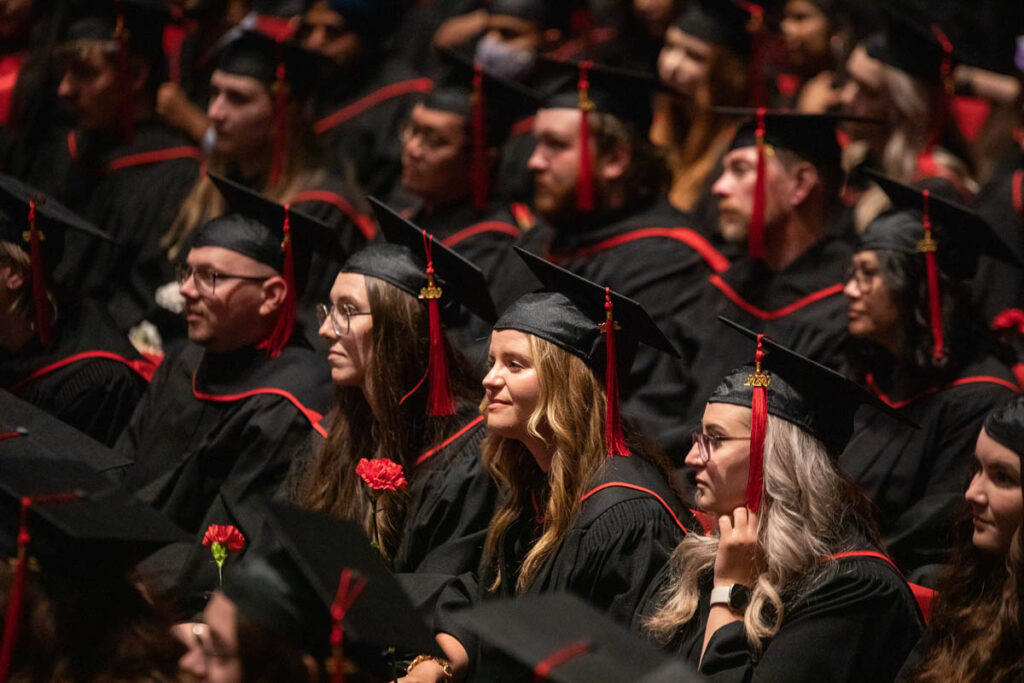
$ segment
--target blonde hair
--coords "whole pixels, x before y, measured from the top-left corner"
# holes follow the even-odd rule
[[[522,563],[516,586],[516,593],[525,592],[545,562],[556,552],[579,513],[582,497],[595,475],[608,460],[604,436],[606,400],[603,385],[582,359],[536,336],[527,335],[540,384],[538,404],[527,420],[527,432],[533,437],[541,440],[554,451],[549,470],[545,477],[522,442],[489,433],[482,445],[483,458],[493,477],[508,490],[503,502],[489,525],[485,543],[485,553],[496,570],[495,580],[489,589],[496,590],[502,583],[501,571],[502,539],[509,528],[547,492],[542,534],[532,545]]]
[[[822,563],[821,558],[855,547],[858,539],[857,530],[874,542],[875,534],[859,506],[861,500],[850,483],[837,471],[823,443],[792,423],[768,415],[763,461],[764,495],[758,525],[758,532],[763,562],[743,619],[747,640],[752,651],[757,654],[778,631],[785,616],[787,603],[795,599],[792,586],[799,586],[797,598],[810,592],[832,564]],[[690,534],[677,546],[670,560],[671,580],[659,596],[659,608],[644,623],[645,631],[657,642],[668,642],[681,627],[691,622],[698,609],[701,582],[713,572],[719,537]]]
[[[27,316],[31,314],[33,303],[33,282],[31,273],[30,255],[13,243],[8,241],[0,240],[0,266],[8,265],[14,270],[22,273],[24,282],[22,286],[12,299],[9,312]]]

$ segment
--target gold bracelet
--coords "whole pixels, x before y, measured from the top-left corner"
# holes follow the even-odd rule
[[[454,673],[450,663],[446,660],[426,654],[420,654],[413,659],[407,667],[406,674],[411,674],[418,665],[426,661],[432,661],[441,667],[445,683],[451,683],[454,679]]]

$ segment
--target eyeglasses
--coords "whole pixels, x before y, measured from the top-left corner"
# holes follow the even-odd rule
[[[373,315],[368,311],[364,312],[358,311],[355,307],[350,304],[342,304],[340,307],[335,304],[327,304],[321,303],[316,306],[317,319],[321,327],[326,320],[330,320],[332,329],[336,336],[340,336],[349,334],[351,327],[351,318],[355,316],[366,315]]]
[[[702,463],[705,464],[709,462],[712,450],[718,447],[722,441],[743,440],[749,440],[751,436],[722,436],[707,434],[701,431],[693,431],[691,435],[693,443],[697,445],[699,457]]]
[[[184,285],[190,278],[194,277],[195,286],[199,294],[203,296],[211,296],[215,294],[217,280],[237,279],[258,282],[269,280],[269,276],[250,276],[221,273],[211,269],[205,268],[194,269],[186,263],[176,266],[176,278],[179,286]]]
[[[866,268],[852,264],[846,271],[846,282],[855,281],[860,292],[865,293],[870,292],[873,288],[880,271],[876,268]]]
[[[422,145],[425,150],[432,153],[436,152],[447,146],[455,145],[455,142],[447,138],[435,130],[420,125],[410,120],[406,120],[401,126],[399,130],[400,137],[403,144],[407,143],[414,138],[419,137]]]
[[[224,652],[217,650],[210,638],[208,626],[203,623],[196,623],[192,625],[192,635],[197,646],[205,658],[210,659],[228,660],[238,658],[238,652]]]

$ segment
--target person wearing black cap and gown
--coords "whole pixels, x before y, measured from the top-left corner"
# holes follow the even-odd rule
[[[843,363],[846,331],[846,301],[841,292],[852,251],[846,242],[830,234],[839,212],[842,175],[836,125],[841,117],[768,111],[761,115],[750,109],[721,110],[747,117],[734,137],[723,160],[723,170],[712,187],[718,202],[718,229],[723,239],[744,252],[723,271],[710,276],[698,313],[686,321],[697,349],[692,366],[693,393],[684,417],[688,427],[698,421],[707,397],[724,374],[747,356],[741,345],[725,346],[718,340],[716,316],[722,315],[750,327],[757,327],[797,352],[837,370]],[[763,178],[759,179],[758,165],[763,165]]]
[[[851,141],[844,150],[844,165],[848,170],[860,165],[877,168],[896,180],[942,193],[947,198],[969,203],[977,191],[966,146],[955,124],[951,103],[953,69],[957,61],[955,48],[941,27],[925,15],[910,15],[907,6],[898,10],[888,9],[883,13],[883,26],[863,39],[850,53],[844,68],[846,79],[840,90],[840,111],[849,115],[883,120],[888,124],[882,127],[853,122],[843,127]],[[857,196],[851,187],[848,198],[853,204],[852,221],[858,232],[887,206],[885,194],[869,187]],[[860,177],[850,174],[855,182]]]
[[[78,5],[56,56],[63,72],[57,93],[73,110],[74,131],[54,130],[56,148],[51,155],[43,149],[48,162],[25,180],[47,192],[110,235],[121,245],[117,248],[75,235],[69,236],[67,251],[75,257],[64,259],[54,278],[65,287],[103,302],[120,329],[126,331],[143,319],[154,306],[153,289],[170,277],[170,268],[154,261],[160,237],[170,225],[199,172],[200,150],[165,124],[155,113],[156,88],[165,78],[161,38],[166,19],[166,7],[154,0],[105,1]]]
[[[646,139],[651,115],[649,104],[654,80],[643,74],[580,64],[563,64],[564,83],[540,108],[533,128],[538,141],[529,164],[534,177],[534,206],[546,223],[528,231],[519,242],[522,247],[594,282],[602,282],[643,305],[659,325],[675,340],[674,325],[685,316],[711,269],[725,269],[726,260],[688,225],[688,219],[663,200],[668,178],[663,162]],[[668,435],[677,422],[685,400],[686,362],[647,348],[640,349],[632,375],[623,387],[624,408],[639,428],[667,450],[678,451],[683,444],[673,443]],[[529,288],[530,276],[517,259],[509,258],[500,274],[505,286],[496,299],[499,310]]]
[[[437,87],[414,106],[402,128],[402,173],[397,195],[412,194],[416,204],[407,212],[410,219],[478,266],[489,278],[493,277],[509,246],[521,233],[511,209],[496,200],[495,171],[501,146],[514,122],[535,112],[542,96],[512,81],[486,74],[456,53],[443,51],[447,76],[439,80]]]
[[[905,572],[921,571],[920,582],[933,583],[935,564],[944,562],[972,444],[986,413],[1021,390],[972,303],[966,283],[974,272],[980,253],[1020,261],[979,216],[963,207],[872,173],[898,210],[881,215],[862,233],[845,291],[849,304],[848,332],[853,341],[848,372],[922,428],[911,433],[880,414],[858,415],[855,435],[839,461],[845,471],[865,489],[878,507],[878,523],[893,557]]]
[[[116,447],[134,460],[124,485],[191,533],[202,533],[210,523],[233,524],[248,538],[258,538],[261,523],[257,503],[278,493],[293,458],[302,457],[313,441],[327,434],[320,420],[330,403],[329,374],[323,359],[307,343],[296,321],[296,304],[313,249],[331,250],[332,233],[324,224],[265,199],[223,178],[213,179],[233,211],[209,222],[196,235],[178,277],[187,315],[189,344],[164,360]],[[212,585],[217,576],[197,545],[173,549],[152,567],[178,583],[185,603]]]
[[[6,454],[0,467],[0,551],[5,559],[0,565],[0,612],[5,613],[0,654],[0,680],[166,682],[178,680],[178,660],[185,649],[171,636],[172,621],[169,612],[152,600],[131,570],[139,559],[165,545],[183,539],[186,535],[167,519],[120,490],[116,483],[81,463],[68,460]]]
[[[892,681],[923,628],[914,593],[881,548],[865,499],[841,473],[835,460],[853,430],[853,415],[859,405],[890,413],[895,412],[855,383],[759,334],[729,322],[748,339],[755,361],[728,373],[710,397],[686,461],[696,479],[698,508],[712,517],[716,533],[685,537],[650,594],[636,625],[664,647],[681,655],[710,681]]]
[[[442,325],[461,304],[490,325],[496,317],[481,271],[381,203],[374,203],[387,244],[372,245],[350,257],[337,276],[328,302],[322,305],[320,335],[329,343],[328,355],[336,397],[323,446],[293,465],[293,500],[306,506],[363,524],[367,534],[379,533],[380,552],[394,571],[458,575],[479,565],[485,531],[496,506],[497,490],[479,456],[485,429],[467,362]],[[376,518],[356,467],[363,458],[370,460],[385,458],[401,466],[408,485],[403,495],[381,495]]]
[[[329,168],[346,178],[351,172],[368,193],[380,196],[389,191],[400,175],[401,146],[395,132],[408,114],[417,98],[433,88],[432,79],[420,73],[421,63],[409,64],[393,54],[388,42],[388,33],[402,10],[402,3],[391,0],[368,2],[363,0],[314,0],[305,11],[296,38],[303,47],[321,54],[326,63],[319,78],[314,96],[315,119],[313,125],[318,144],[323,148]],[[394,47],[399,51],[407,46],[399,44]]]
[[[697,525],[674,491],[667,463],[622,424],[617,389],[628,373],[637,344],[645,343],[667,354],[676,350],[640,304],[520,250],[520,255],[545,286],[545,291],[527,294],[512,304],[495,324],[490,347],[491,368],[483,383],[487,395],[481,402],[489,433],[483,444],[483,459],[506,492],[487,531],[484,559],[474,583],[462,583],[463,598],[472,602],[494,598],[571,591],[616,621],[628,624],[648,583],[661,568],[675,544]],[[469,667],[485,655],[478,652],[471,634],[444,612],[459,601],[452,597],[439,603],[438,625],[445,636],[438,639],[457,668]]]
[[[287,205],[331,225],[344,252],[350,254],[375,237],[375,227],[361,196],[348,182],[324,169],[317,161],[307,112],[319,56],[290,43],[280,42],[256,30],[243,29],[225,36],[211,80],[212,96],[207,110],[216,136],[208,163],[209,172],[223,175],[281,204]],[[204,176],[196,183],[182,205],[175,222],[162,238],[164,264],[180,259],[187,250],[190,236],[206,222],[224,211],[224,203],[211,181]],[[300,317],[310,330],[315,327],[315,304],[326,296],[339,264],[316,252],[308,269],[306,295],[300,302]],[[179,313],[183,302],[175,295],[176,283],[166,281],[156,297],[163,307]],[[164,314],[161,318],[166,333],[172,333],[181,320]]]
[[[110,237],[47,196],[12,178],[0,175],[0,360],[0,386],[107,445],[113,445],[130,418],[156,368],[157,362],[140,354],[100,306],[57,289],[53,284],[51,275],[65,255],[65,234],[77,231],[97,241],[110,242]]]

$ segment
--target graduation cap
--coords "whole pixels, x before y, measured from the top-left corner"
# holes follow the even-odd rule
[[[515,329],[537,336],[583,359],[597,374],[604,373],[607,404],[606,425],[606,441],[610,455],[630,455],[622,436],[619,414],[619,369],[629,369],[638,341],[676,357],[679,353],[639,302],[576,275],[520,248],[513,248],[543,285],[546,292],[525,295],[509,306],[494,326],[494,330]]]
[[[944,355],[941,309],[936,268],[956,279],[963,280],[971,278],[976,271],[980,255],[984,254],[1019,267],[1024,267],[1024,255],[1017,253],[1014,246],[1005,242],[984,218],[964,206],[932,194],[929,190],[918,189],[898,182],[870,169],[863,169],[864,173],[880,186],[889,197],[895,210],[882,214],[870,223],[860,235],[859,250],[888,250],[924,255],[928,274],[930,321],[933,337],[933,356],[938,359]]]
[[[578,597],[567,592],[533,596],[521,596],[514,599],[489,600],[453,616],[464,626],[506,657],[484,657],[480,665],[480,678],[496,682],[514,681],[568,683],[595,683],[657,680],[671,671],[674,675],[670,680],[680,683],[703,680],[695,671],[677,663]]]
[[[447,66],[446,75],[421,103],[425,108],[450,112],[465,117],[469,125],[471,141],[471,172],[473,205],[479,210],[486,208],[489,192],[488,148],[500,147],[507,138],[512,125],[536,111],[542,99],[541,94],[513,81],[485,73],[481,66],[451,50],[437,47]]]
[[[321,60],[317,53],[304,49],[294,42],[279,40],[257,30],[243,29],[229,32],[217,47],[217,69],[230,74],[254,78],[267,85],[274,99],[274,129],[270,181],[272,185],[278,183],[283,167],[283,156],[289,129],[289,102],[308,97],[312,92]]]
[[[543,28],[556,28],[565,32],[569,31],[574,3],[569,0],[490,0],[487,4],[488,13],[494,15],[512,16],[536,23]]]
[[[650,74],[638,71],[597,65],[590,61],[570,62],[541,58],[546,68],[550,68],[555,85],[546,95],[542,108],[577,108],[580,112],[580,157],[577,184],[577,207],[582,210],[594,209],[591,153],[589,144],[590,128],[589,112],[608,114],[616,118],[625,125],[633,126],[635,135],[645,139],[652,120],[652,92],[657,86],[657,80]]]
[[[163,48],[163,31],[170,15],[167,3],[160,0],[92,0],[76,4],[65,35],[65,42],[70,44],[101,43],[111,46],[117,54],[120,129],[123,140],[131,140],[134,130],[134,103],[131,86],[132,78],[128,62],[129,53],[144,57],[149,63],[150,68],[162,71],[165,67]],[[162,73],[158,73],[151,77],[156,83],[163,80]]]
[[[1024,458],[1024,397],[1018,396],[988,414],[983,425],[988,436],[1003,446]]]
[[[753,9],[745,3],[734,2],[733,0],[690,0],[674,20],[673,25],[681,31],[702,41],[722,46],[739,56],[747,58],[750,54],[750,39],[752,12],[762,8]]]
[[[383,280],[411,295],[426,301],[428,308],[430,345],[426,376],[402,400],[413,394],[424,381],[428,381],[427,414],[434,416],[455,414],[455,405],[449,379],[441,317],[442,298],[458,302],[485,321],[491,324],[497,317],[485,278],[479,268],[451,249],[436,241],[432,235],[411,223],[377,198],[368,197],[388,245],[372,245],[356,253],[342,266],[341,271],[364,274]]]
[[[52,271],[62,258],[66,230],[73,230],[105,242],[116,244],[114,239],[50,197],[30,186],[10,176],[0,174],[0,210],[4,215],[0,216],[0,238],[18,246],[29,253],[35,313],[36,331],[42,345],[47,346],[53,341],[50,326],[51,305],[47,293],[48,273]]]
[[[337,672],[344,661],[342,646],[349,645],[358,652],[373,656],[390,647],[402,652],[442,655],[429,628],[416,617],[413,606],[359,527],[349,521],[279,503],[268,503],[265,508],[266,520],[278,544],[266,555],[250,553],[226,575],[223,593],[235,603],[239,612],[256,621],[302,650],[322,659],[330,654]]]
[[[343,16],[356,32],[364,36],[375,37],[383,33],[395,19],[402,10],[402,4],[396,0],[329,0],[328,4],[332,10]]]
[[[719,315],[718,320],[756,343],[753,370],[748,364],[738,368],[725,377],[708,399],[707,403],[724,403],[752,408],[749,475],[746,493],[746,506],[754,511],[758,510],[763,492],[762,463],[767,414],[772,415],[796,425],[821,441],[832,455],[837,456],[852,436],[854,415],[859,405],[869,405],[911,426],[915,424],[865,389],[842,375],[787,348],[762,334],[757,333]]]
[[[231,250],[270,266],[282,274],[288,285],[287,296],[272,333],[260,346],[276,357],[287,342],[294,328],[298,287],[304,284],[314,251],[331,254],[340,252],[341,247],[331,229],[321,221],[272,201],[237,183],[210,173],[210,179],[224,197],[230,212],[212,220],[199,230],[191,244],[192,248],[215,246]]]
[[[728,151],[753,146],[757,147],[757,159],[753,206],[748,233],[748,253],[753,258],[763,257],[764,235],[764,212],[766,204],[764,168],[766,146],[790,150],[817,167],[822,175],[836,179],[841,173],[841,150],[837,139],[836,127],[840,122],[853,121],[864,123],[883,123],[874,119],[835,114],[817,114],[771,110],[761,108],[715,107],[714,111],[721,114],[744,117],[745,121],[736,131]]]
[[[102,592],[108,581],[121,578],[134,561],[166,544],[187,539],[186,534],[160,514],[133,498],[113,481],[78,462],[14,456],[0,459],[0,545],[6,553],[16,553],[16,563],[7,602],[3,639],[0,649],[0,678],[6,678],[16,645],[30,555],[47,576],[57,575],[62,586],[74,585],[79,590]]]

